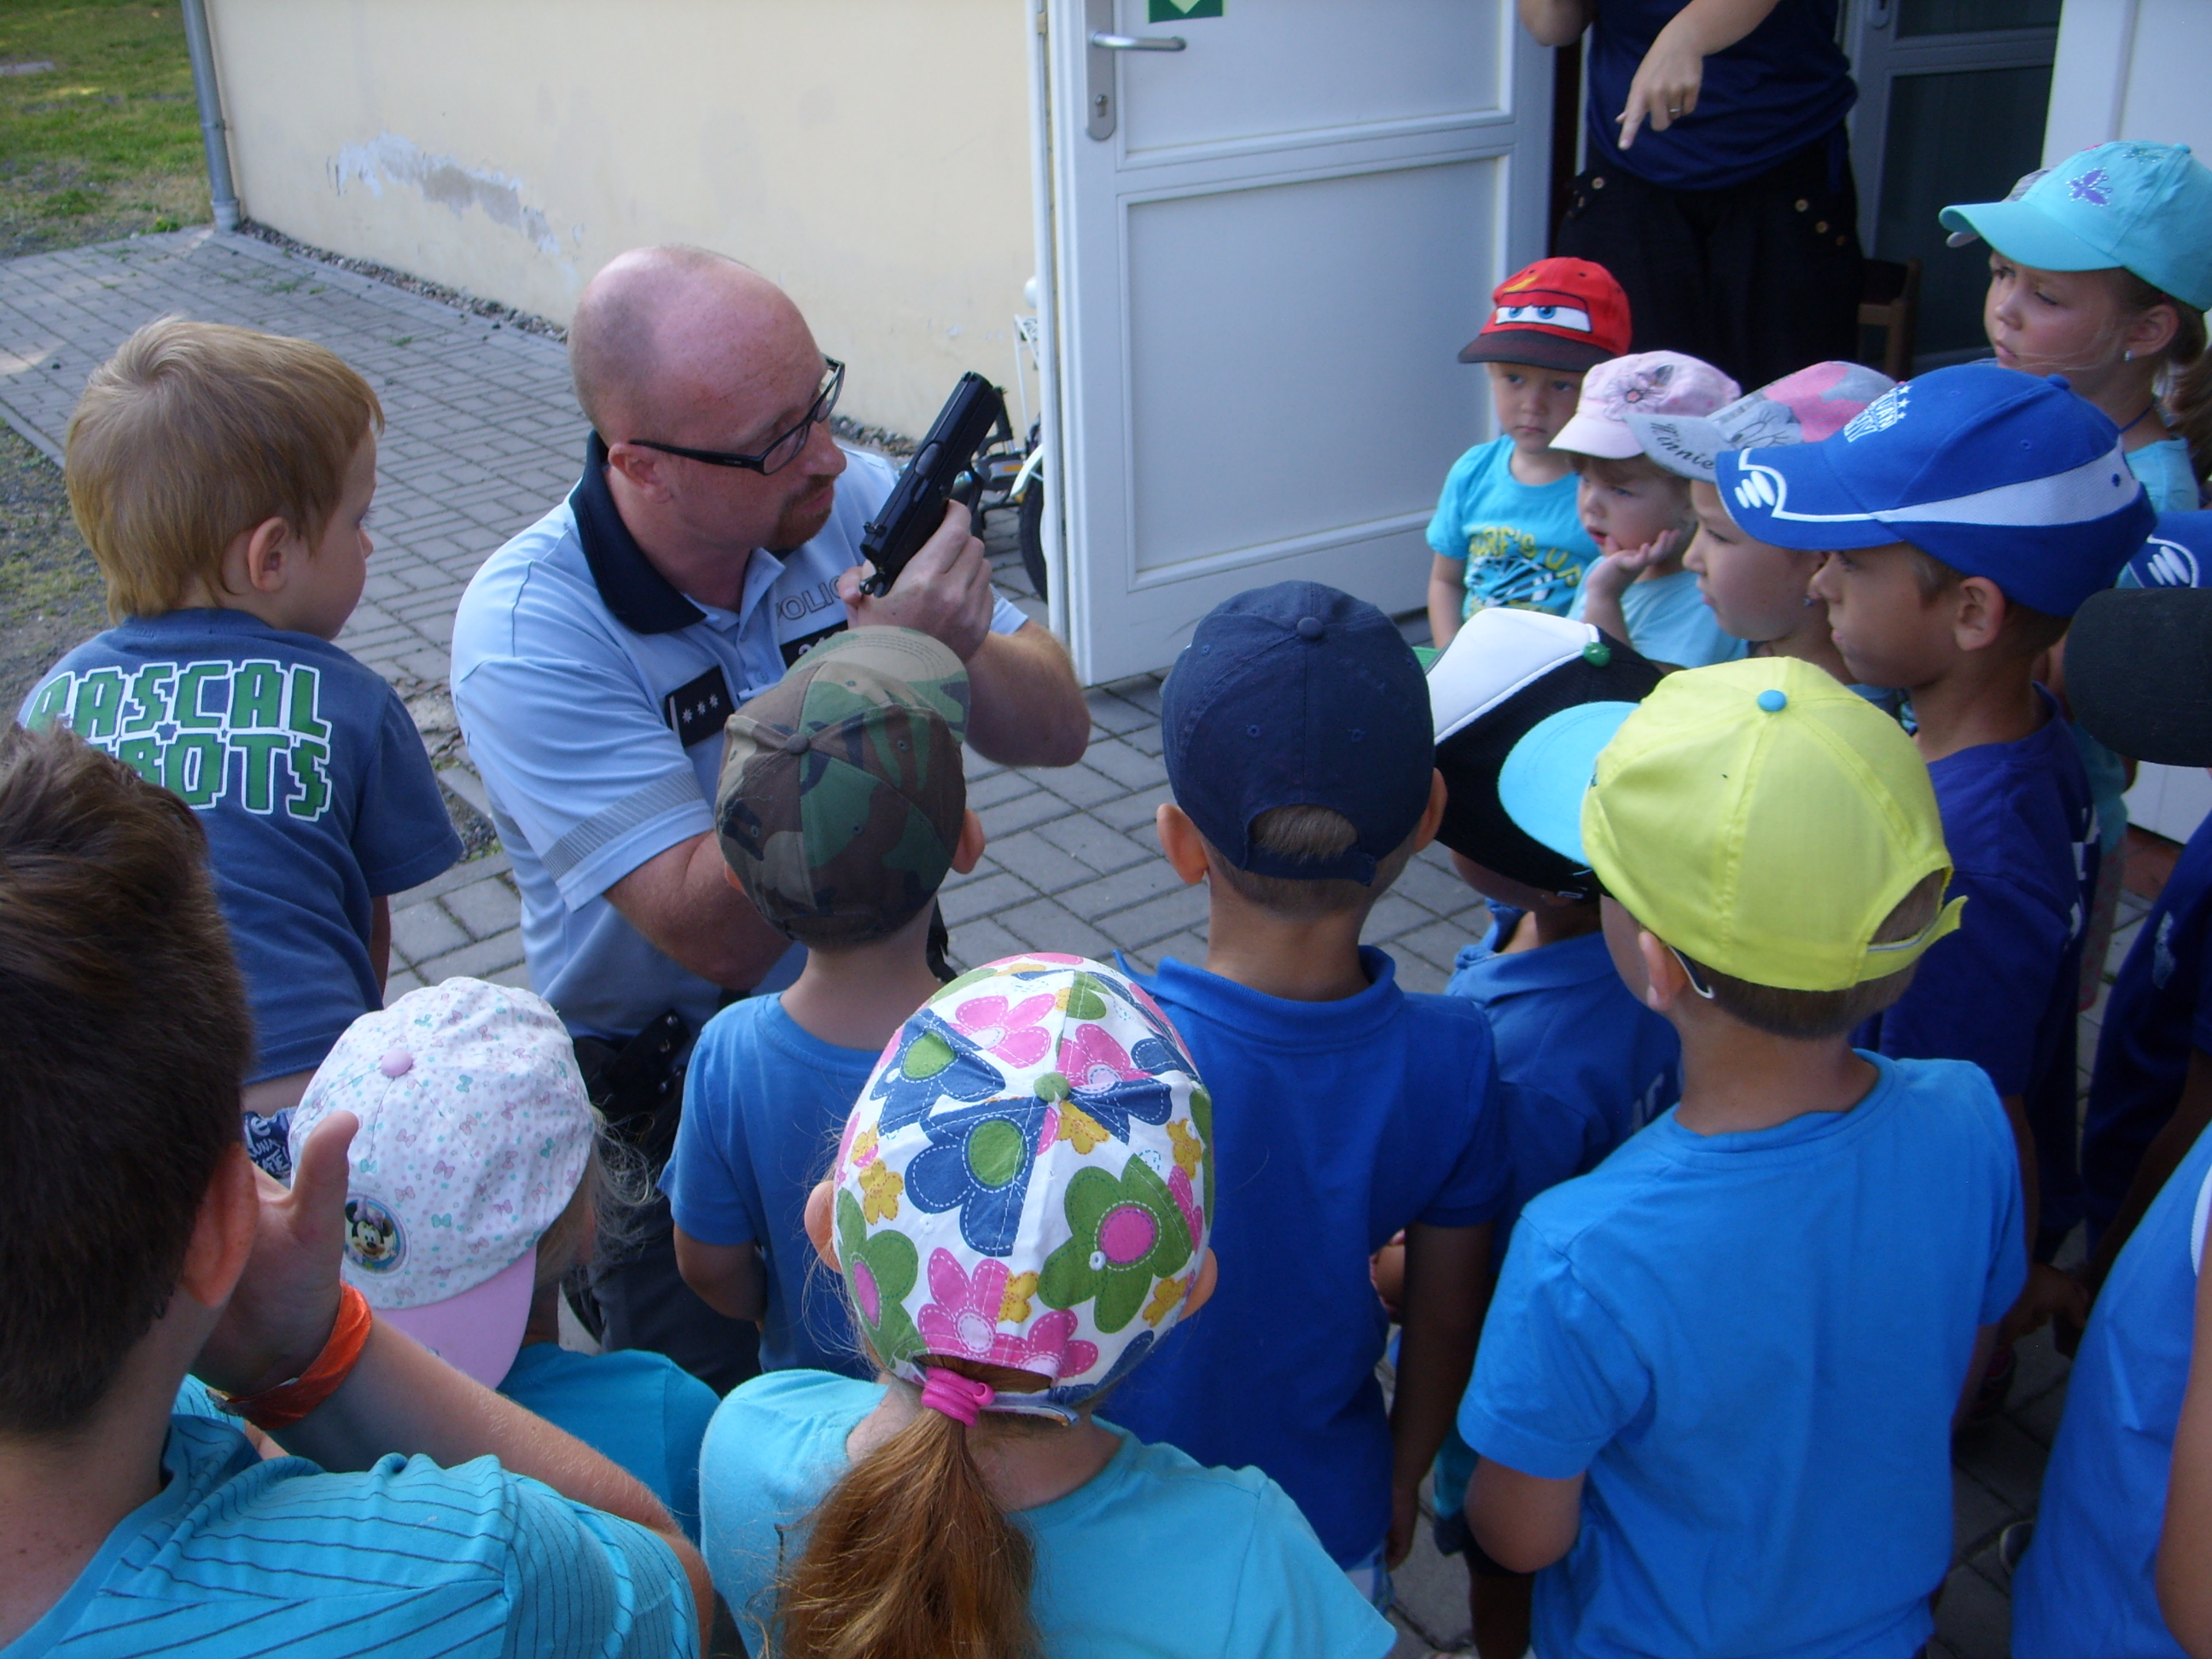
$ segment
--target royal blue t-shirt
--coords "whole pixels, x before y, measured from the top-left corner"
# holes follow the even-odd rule
[[[1318,1003],[1275,999],[1169,957],[1146,987],[1184,1039],[1212,1097],[1217,1199],[1211,1244],[1219,1260],[1219,1287],[1201,1316],[1178,1326],[1101,1409],[1144,1440],[1175,1444],[1202,1464],[1259,1468],[1288,1491],[1339,1565],[1362,1567],[1376,1556],[1388,1530],[1393,1447],[1376,1372],[1389,1325],[1370,1276],[1371,1255],[1409,1224],[1470,1227],[1493,1218],[1510,1189],[1488,1023],[1470,1000],[1401,992],[1388,954],[1363,948],[1368,989],[1342,1000]]]
[[[245,611],[198,609],[126,621],[69,652],[25,701],[19,719],[34,729],[61,722],[193,805],[207,834],[216,887],[248,990],[258,1048],[246,1082],[313,1069],[354,1019],[385,1001],[369,954],[372,901],[415,886],[448,868],[462,853],[416,728],[400,700],[379,676],[328,641],[274,629]]]
[[[2064,1410],[2044,1479],[2033,1540],[2015,1576],[2013,1590],[2013,1651],[2018,1659],[2183,1659],[2157,1604],[2154,1572],[2166,1498],[2173,1446],[2192,1354],[2200,1246],[2212,1199],[2212,1131],[2200,1135],[2131,1234],[2102,1288],[2072,1366]]]
[[[2192,1050],[2212,1052],[2212,818],[2190,837],[2114,981],[2099,1042],[2081,1146],[2085,1210],[2091,1228],[2100,1231],[2110,1224],[2125,1197],[2144,1152],[2168,1121],[2184,1089]]]
[[[1502,605],[1564,614],[1588,568],[1600,553],[1581,523],[1577,506],[1577,479],[1571,472],[1548,485],[1523,484],[1510,473],[1513,439],[1506,434],[1465,453],[1449,472],[1425,538],[1437,556],[1463,563],[1463,618],[1479,609]]]
[[[805,1368],[870,1378],[875,1374],[855,1338],[839,1281],[823,1267],[802,1225],[806,1195],[830,1170],[848,1114],[879,1056],[876,1052],[835,1047],[808,1034],[783,1010],[780,996],[758,996],[733,1004],[707,1023],[692,1051],[675,1147],[659,1182],[671,1201],[675,1224],[702,1243],[725,1247],[752,1243],[761,1249],[768,1271],[767,1310],[762,1326],[760,1356],[763,1369]]]
[[[1634,75],[1658,34],[1686,6],[1686,0],[1598,0],[1586,52],[1588,165],[1595,172],[1620,167],[1665,188],[1698,191],[1727,189],[1768,171],[1835,129],[1856,100],[1847,60],[1836,42],[1837,0],[1780,0],[1763,22],[1737,43],[1705,58],[1698,106],[1661,133],[1642,125],[1630,149],[1620,150],[1620,123]]]
[[[701,1443],[720,1401],[711,1388],[664,1355],[638,1348],[590,1355],[573,1352],[549,1341],[521,1346],[497,1391],[590,1446],[651,1489],[695,1543],[699,1536],[698,1471]]]
[[[2098,830],[2089,784],[2069,729],[2047,694],[2039,692],[2049,717],[2038,731],[2014,742],[1971,746],[1929,766],[1947,847],[1956,866],[1949,892],[1967,897],[1959,928],[1925,951],[1904,998],[1859,1030],[1856,1041],[1894,1058],[1958,1058],[1982,1066],[2001,1096],[2022,1097],[2035,1135],[2041,1193],[2041,1229],[2046,1239],[2069,1229],[2081,1218],[2076,1138],[2075,1031],[2080,951],[2097,878]]]
[[[1729,1653],[1908,1659],[1931,1632],[1929,1595],[1943,1580],[1952,1550],[1950,1427],[1980,1328],[2002,1317],[2024,1282],[2020,1180],[2009,1129],[1988,1080],[1969,1066],[1872,1058],[1881,1075],[1852,1110],[1805,1114],[1767,1130],[1706,1136],[1683,1127],[1672,1109],[1627,1141],[1594,1172],[1540,1194],[1525,1209],[1489,1311],[1459,1431],[1483,1457],[1544,1480],[1586,1475],[1578,1536],[1569,1555],[1538,1577],[1534,1632],[1538,1652],[1600,1659]]]

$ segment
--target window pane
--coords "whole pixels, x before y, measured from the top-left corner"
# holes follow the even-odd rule
[[[1975,33],[2004,29],[2056,26],[2059,23],[2062,0],[1898,0],[1896,16],[1899,37]]]

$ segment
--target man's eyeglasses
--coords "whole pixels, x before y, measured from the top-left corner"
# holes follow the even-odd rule
[[[814,425],[830,420],[840,395],[846,366],[836,360],[824,358],[825,371],[814,401],[798,423],[774,438],[761,453],[752,455],[689,448],[643,440],[630,440],[635,446],[712,465],[749,470],[767,475],[775,473],[794,460],[804,451]]]

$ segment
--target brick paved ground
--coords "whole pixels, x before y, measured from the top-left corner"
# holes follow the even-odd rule
[[[196,230],[0,263],[0,416],[57,459],[68,414],[88,369],[143,321],[172,312],[316,338],[368,374],[387,411],[375,525],[379,544],[363,604],[339,641],[385,675],[406,697],[453,795],[456,818],[484,839],[483,793],[459,739],[445,688],[452,614],[464,586],[484,556],[564,494],[574,477],[583,434],[561,345],[249,240]],[[970,757],[971,795],[993,843],[975,873],[948,884],[944,899],[957,958],[973,963],[1025,946],[1127,955],[1147,968],[1164,955],[1203,957],[1204,897],[1178,884],[1159,857],[1148,826],[1166,791],[1157,728],[1158,679],[1144,677],[1092,690],[1093,743],[1080,765],[1060,770],[1008,770]],[[2064,1364],[2041,1338],[2022,1350],[2021,1378],[2005,1416],[1960,1439],[1956,1488],[1958,1565],[1942,1605],[1938,1650],[1966,1659],[1996,1659],[2007,1650],[2008,1601],[1993,1547],[2001,1527],[2030,1513],[2063,1397]],[[457,974],[523,982],[515,896],[504,854],[488,841],[475,858],[394,902],[394,994]],[[1480,931],[1482,907],[1433,850],[1416,860],[1373,915],[1367,938],[1391,950],[1410,988],[1440,989],[1458,946]],[[1464,1570],[1437,1556],[1426,1541],[1400,1577],[1402,1654],[1466,1640]],[[994,559],[1006,591],[1036,608],[1003,535],[992,536]],[[2124,953],[2142,907],[2133,902],[2112,961]],[[2084,1020],[2084,1061],[2091,1051],[2102,1001]]]

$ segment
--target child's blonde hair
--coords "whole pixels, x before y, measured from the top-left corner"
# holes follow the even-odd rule
[[[237,327],[167,317],[142,327],[93,374],[68,426],[64,473],[75,518],[105,577],[111,617],[155,617],[180,607],[196,580],[219,590],[224,552],[236,538],[271,518],[282,518],[312,546],[338,506],[356,449],[385,421],[380,402],[364,379],[325,346]]]

